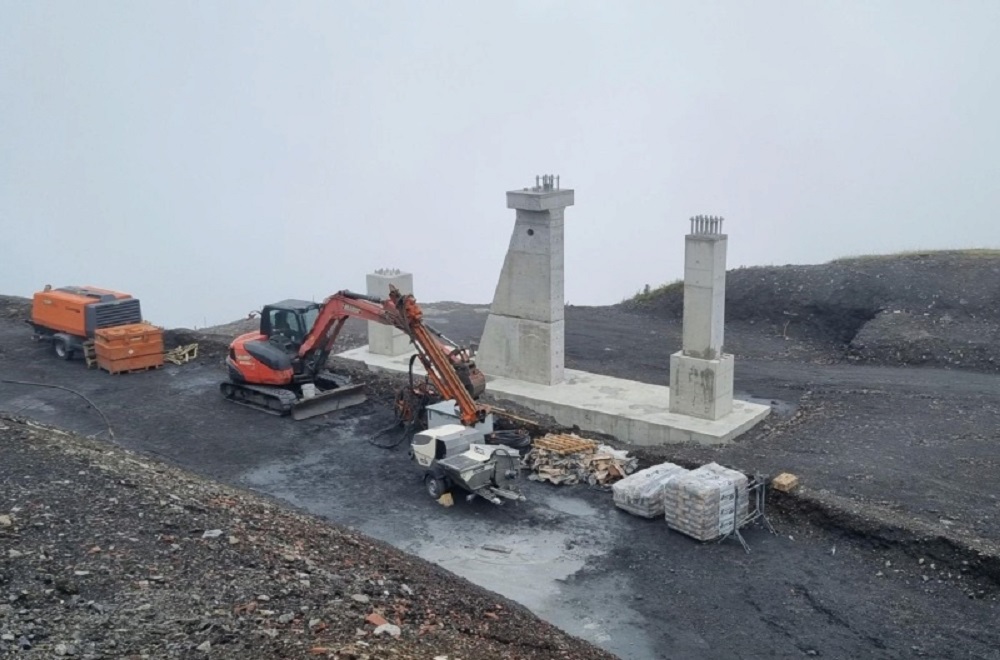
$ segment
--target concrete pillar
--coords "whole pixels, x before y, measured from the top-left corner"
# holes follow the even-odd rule
[[[733,355],[723,353],[727,236],[722,233],[723,218],[698,215],[691,219],[691,231],[686,237],[682,350],[672,355],[670,365],[670,410],[675,413],[713,420],[723,417],[732,411],[733,387]]]
[[[413,352],[409,338],[405,333],[393,327],[372,322],[368,322],[369,352],[377,355],[397,356]],[[367,294],[387,299],[389,295],[389,286],[394,285],[402,294],[413,294],[413,281],[412,274],[395,269],[380,269],[367,275]]]
[[[559,176],[536,177],[536,187],[507,192],[507,207],[516,210],[515,223],[508,250],[476,358],[477,366],[487,375],[504,377],[547,385],[557,384],[564,380],[564,209],[574,204],[574,190],[559,188]]]

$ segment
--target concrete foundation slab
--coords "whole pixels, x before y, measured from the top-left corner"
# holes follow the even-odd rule
[[[577,426],[583,430],[609,434],[631,444],[649,446],[675,443],[726,444],[750,429],[769,414],[770,406],[733,400],[731,413],[714,421],[672,413],[669,408],[669,388],[579,371],[566,369],[564,382],[553,385],[543,385],[501,377],[488,377],[487,393],[494,398],[509,400],[551,417],[564,426]],[[363,363],[373,371],[407,373],[410,355],[396,357],[373,354],[365,347],[340,353],[337,357]]]

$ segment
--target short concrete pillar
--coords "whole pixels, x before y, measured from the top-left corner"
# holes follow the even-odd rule
[[[403,332],[393,327],[373,322],[368,322],[368,330],[369,352],[374,354],[390,356],[398,356],[412,352],[409,337]],[[411,273],[403,272],[397,269],[380,269],[367,275],[367,294],[383,298],[388,298],[390,285],[394,285],[402,294],[413,294],[413,277]]]
[[[574,204],[574,190],[560,188],[558,176],[536,177],[535,187],[507,192],[507,207],[516,210],[515,225],[476,358],[477,365],[485,374],[547,385],[563,382],[565,334],[564,317],[564,209]]]
[[[676,413],[714,420],[729,414],[732,410],[734,369],[732,355],[724,354],[724,318],[727,236],[722,233],[723,218],[708,216],[697,216],[691,219],[691,231],[686,237],[682,350],[671,356],[670,370],[670,411]]]

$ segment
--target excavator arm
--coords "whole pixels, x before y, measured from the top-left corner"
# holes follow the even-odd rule
[[[347,319],[355,318],[392,326],[406,333],[415,347],[419,359],[437,393],[445,399],[454,399],[458,406],[462,423],[470,427],[482,419],[482,412],[456,371],[455,360],[463,364],[468,360],[465,351],[457,346],[448,346],[442,335],[424,324],[422,311],[412,295],[401,293],[391,285],[389,299],[384,299],[344,290],[332,295],[325,300],[316,321],[304,339],[298,351],[298,357],[307,367],[310,373],[317,373],[326,362]]]
[[[423,324],[423,313],[412,295],[403,295],[394,287],[390,286],[390,299],[401,313],[406,325],[406,330],[417,349],[417,354],[435,389],[446,398],[455,400],[459,409],[461,422],[467,426],[472,426],[482,419],[482,411],[477,405],[459,377],[452,363],[441,344],[432,336],[430,330]]]
[[[298,357],[306,366],[309,373],[316,373],[324,366],[346,321],[351,317],[393,326],[405,331],[405,326],[400,316],[391,305],[376,298],[344,290],[332,295],[326,299],[313,326],[308,332],[298,350]]]

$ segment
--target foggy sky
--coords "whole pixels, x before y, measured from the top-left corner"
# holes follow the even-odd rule
[[[566,216],[566,299],[573,304],[612,304],[642,288],[681,277],[687,218],[698,213],[726,216],[730,266],[820,262],[845,255],[951,247],[1000,247],[1000,1],[865,2],[467,1],[295,2],[1,2],[0,13],[0,293],[27,295],[44,285],[90,284],[126,290],[141,298],[147,319],[166,326],[200,326],[233,320],[270,301],[288,297],[319,298],[344,288],[363,290],[365,273],[388,266],[412,271],[417,300],[490,303],[513,225],[504,192],[533,184],[535,174],[557,174],[577,195]]]

